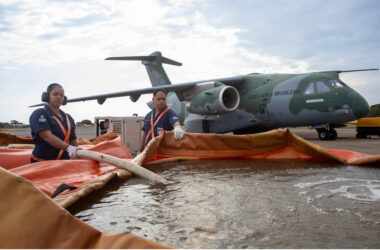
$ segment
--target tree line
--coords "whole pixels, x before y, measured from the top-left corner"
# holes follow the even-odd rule
[[[9,122],[0,122],[0,128],[26,128],[30,127],[29,124],[25,124],[16,120],[12,120]],[[90,126],[94,125],[92,121],[87,119],[81,121],[76,123],[77,126]]]

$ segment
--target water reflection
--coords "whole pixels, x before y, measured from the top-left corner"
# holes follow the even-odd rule
[[[153,186],[140,179],[135,178],[125,183],[118,182],[79,209],[76,216],[103,231],[114,232],[131,232],[149,239],[180,248],[367,248],[380,247],[379,239],[380,233],[380,170],[373,168],[344,167],[335,165],[326,165],[284,161],[227,161],[174,162],[161,167],[158,172],[171,182],[167,186]]]

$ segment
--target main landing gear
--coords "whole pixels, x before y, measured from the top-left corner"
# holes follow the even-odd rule
[[[316,131],[317,129],[318,136],[320,140],[336,140],[337,138],[337,133],[335,129],[333,128],[317,128]]]

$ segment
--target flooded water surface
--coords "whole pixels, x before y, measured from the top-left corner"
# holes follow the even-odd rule
[[[180,162],[161,165],[158,173],[172,182],[166,186],[154,186],[141,179],[133,178],[123,183],[114,183],[71,210],[77,217],[100,230],[113,233],[130,232],[148,239],[177,248],[380,248],[380,169],[372,168],[343,166],[289,161],[248,161],[225,160],[219,161]]]

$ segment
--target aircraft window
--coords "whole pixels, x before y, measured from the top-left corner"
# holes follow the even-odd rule
[[[319,81],[315,83],[317,88],[317,92],[320,93],[325,93],[330,91],[330,87],[328,87],[328,83],[326,83],[322,81]]]
[[[304,92],[307,96],[308,95],[315,94],[314,83],[313,83],[309,84],[309,85]]]
[[[330,79],[329,84],[332,88],[340,88],[344,87],[344,85],[338,81],[336,80],[331,80]]]

